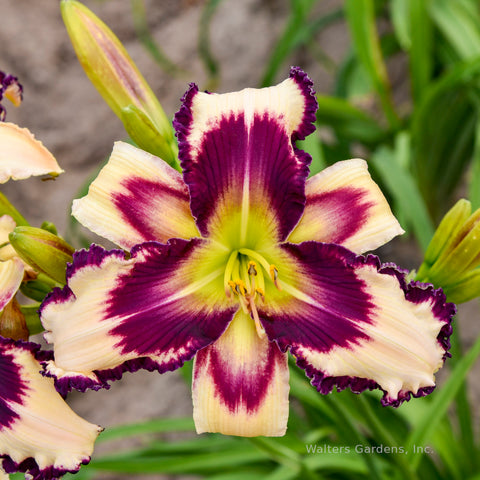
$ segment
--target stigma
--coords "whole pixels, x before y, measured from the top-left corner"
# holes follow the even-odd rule
[[[232,252],[227,262],[224,275],[224,285],[226,295],[231,298],[233,296],[237,298],[244,313],[250,315],[254,321],[258,336],[262,338],[266,335],[265,331],[260,321],[256,306],[256,302],[259,298],[261,302],[265,302],[265,279],[271,281],[277,289],[281,290],[278,279],[278,269],[267,261],[263,256],[252,250],[243,248]]]

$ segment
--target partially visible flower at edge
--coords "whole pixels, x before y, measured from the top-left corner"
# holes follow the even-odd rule
[[[28,267],[18,256],[10,244],[8,237],[15,227],[15,222],[11,216],[4,215],[0,217],[0,428],[0,463],[6,473],[25,472],[31,475],[34,480],[44,480],[57,478],[67,472],[77,472],[81,464],[88,463],[96,437],[102,429],[98,426],[90,423],[75,414],[56,391],[52,380],[40,374],[42,370],[41,362],[52,358],[52,352],[42,352],[39,345],[27,341],[29,334],[15,297]],[[23,179],[35,175],[57,175],[62,172],[53,156],[27,129],[22,129],[11,123],[0,122],[0,184],[10,179]],[[14,93],[23,91],[17,82],[15,89],[11,79],[17,79],[0,71],[0,78],[7,86],[4,93],[10,88]]]
[[[307,180],[310,156],[294,145],[313,131],[317,105],[311,81],[299,68],[292,68],[289,79],[275,87],[222,94],[202,93],[192,84],[175,119],[183,177],[161,160],[121,141],[115,144],[110,160],[90,187],[87,197],[74,201],[73,214],[85,226],[131,252],[104,249],[96,245],[76,253],[67,273],[67,287],[54,290],[43,304],[40,313],[48,341],[54,344],[54,361],[46,363],[46,373],[54,377],[59,391],[108,388],[108,381],[120,378],[123,372],[144,368],[161,372],[174,370],[195,356],[193,378],[194,419],[197,431],[249,436],[285,434],[288,415],[288,349],[321,394],[350,387],[356,393],[379,387],[384,393],[382,404],[397,406],[412,396],[425,396],[435,388],[434,374],[442,365],[448,351],[454,305],[446,303],[444,293],[430,285],[406,281],[406,273],[392,264],[382,265],[375,255],[360,256],[403,232],[377,185],[371,180],[364,160],[350,160],[338,163]]]
[[[5,73],[0,70],[0,102],[1,102],[4,97],[10,100],[15,106],[19,106],[23,98],[23,88],[16,77],[10,74]],[[0,121],[4,121],[6,115],[6,111],[3,105],[0,104]]]

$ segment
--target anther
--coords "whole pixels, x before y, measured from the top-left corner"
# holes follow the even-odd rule
[[[265,294],[263,290],[259,287],[258,286],[255,290],[257,294],[258,293],[259,294],[262,301],[263,302],[265,302]]]
[[[251,276],[255,276],[257,275],[256,264],[254,261],[249,261],[248,266],[248,274]]]
[[[281,289],[278,282],[278,269],[277,269],[274,264],[270,265],[270,274],[271,278],[275,285],[277,289]]]
[[[246,293],[247,293],[245,285],[241,280],[239,280],[235,282],[235,290],[238,295],[245,297]]]
[[[228,285],[233,293],[237,293],[236,290],[236,286],[235,281],[234,283],[231,279],[229,282],[228,280]],[[230,296],[230,292],[228,292],[228,296]]]

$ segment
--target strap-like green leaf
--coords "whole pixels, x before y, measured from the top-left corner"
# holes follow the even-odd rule
[[[390,86],[386,68],[381,51],[379,38],[375,22],[376,19],[373,0],[346,0],[345,5],[345,11],[353,45],[358,56],[372,80],[372,84],[379,97],[385,115],[392,129],[396,129],[399,125],[399,119],[396,113],[391,95]]]

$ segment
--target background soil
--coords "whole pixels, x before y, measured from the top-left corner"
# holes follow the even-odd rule
[[[85,182],[108,156],[115,140],[126,138],[123,127],[87,79],[77,60],[61,19],[58,0],[0,0],[2,27],[0,31],[0,69],[17,75],[24,87],[24,102],[18,110],[6,103],[8,120],[30,129],[52,152],[66,173],[53,182],[44,182],[34,179],[3,185],[2,190],[33,225],[40,225],[43,220],[53,221],[61,232],[65,231],[72,200]],[[160,69],[141,45],[135,33],[129,0],[84,0],[86,4],[110,26],[120,38],[159,98],[167,114],[172,116],[179,107],[179,100],[192,80],[204,88],[207,77],[200,61],[197,48],[198,27],[204,1],[182,0],[146,1],[149,25],[155,38],[171,59],[187,73],[174,76]],[[285,25],[288,0],[224,0],[213,20],[211,35],[213,51],[221,66],[221,73],[217,91],[231,91],[258,84],[275,41]],[[190,390],[176,373],[161,375],[145,372],[133,374],[127,374],[108,391],[71,395],[70,400],[75,410],[88,419],[107,427],[115,424],[168,416],[191,416]],[[300,51],[281,71],[279,81],[288,76],[289,64],[298,64],[308,72],[319,92],[328,93],[332,82],[331,74],[322,65],[308,63]],[[317,40],[333,61],[340,59],[348,47],[349,39],[343,24],[338,24],[322,33]],[[417,265],[418,259],[412,258],[411,247],[397,241],[393,247],[387,247],[383,253],[383,260],[397,260],[410,267]],[[478,311],[470,305],[465,308],[460,321],[465,324],[462,329],[467,345],[480,333]],[[342,1],[319,1],[319,9],[327,11]],[[477,381],[475,395],[480,399],[480,389]],[[400,64],[400,78],[405,65]],[[158,479],[169,477],[153,476]]]

